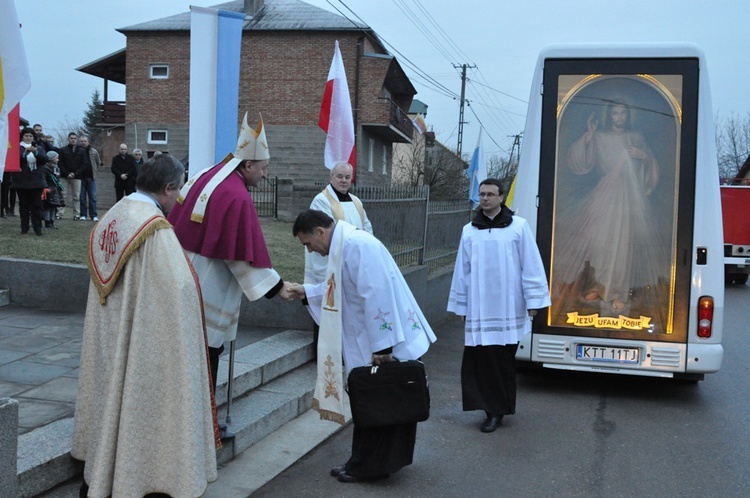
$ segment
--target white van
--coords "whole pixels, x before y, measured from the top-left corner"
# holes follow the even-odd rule
[[[523,143],[511,208],[533,226],[548,276],[553,305],[534,319],[531,333],[523,337],[516,358],[550,368],[702,380],[704,374],[719,371],[723,358],[722,337],[724,294],[722,219],[712,106],[705,58],[700,49],[690,44],[553,46],[540,53],[533,81]]]

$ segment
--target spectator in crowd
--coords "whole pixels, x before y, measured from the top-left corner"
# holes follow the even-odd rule
[[[98,222],[96,188],[96,172],[101,164],[101,160],[98,151],[90,145],[89,137],[84,135],[78,138],[78,145],[84,150],[83,159],[83,167],[81,176],[80,213],[81,213],[80,220],[84,220],[90,219]]]
[[[390,361],[416,359],[424,355],[436,338],[388,249],[372,235],[344,221],[335,221],[321,211],[308,210],[298,216],[293,226],[293,234],[307,249],[328,257],[327,280],[316,284],[291,284],[291,289],[307,304],[310,313],[321,326],[318,360],[318,377],[314,393],[313,406],[326,419],[344,424],[343,367],[348,375],[353,368]],[[345,464],[332,469],[330,474],[342,482],[351,483],[385,477],[412,463],[417,429],[417,422],[371,427],[354,426],[350,458]]]
[[[310,209],[320,210],[337,221],[343,220],[373,235],[372,225],[359,198],[349,192],[352,184],[353,170],[352,166],[343,160],[334,163],[330,173],[330,183],[320,193],[316,195],[311,204]],[[304,284],[318,284],[324,280],[328,258],[315,252],[305,251],[305,273]],[[316,356],[319,331],[318,325],[314,323],[313,330],[314,335],[313,346],[313,351]]]
[[[50,228],[57,229],[55,222],[56,209],[62,206],[64,197],[64,189],[59,179],[60,171],[58,166],[59,158],[59,154],[54,151],[47,151],[48,163],[44,166],[45,172],[45,178],[48,186],[43,197],[43,217],[45,224],[45,228]]]
[[[50,151],[54,151],[58,153],[59,155],[60,151],[59,149],[55,144],[55,140],[53,136],[51,135],[46,135],[45,137],[45,141],[47,146],[47,150]]]
[[[136,171],[136,176],[139,174],[144,162],[142,151],[141,149],[137,148],[133,150],[133,155],[135,159]],[[186,168],[186,172],[187,170],[187,166],[185,166]]]
[[[35,233],[39,236],[43,235],[42,228],[42,198],[43,192],[47,187],[44,171],[44,166],[48,161],[47,156],[42,147],[38,146],[33,129],[24,127],[21,131],[20,156],[20,171],[14,175],[13,182],[19,198],[19,212],[21,224],[21,234],[28,234],[30,221]]]
[[[520,338],[532,329],[530,319],[540,309],[551,305],[545,270],[533,233],[526,220],[515,215],[504,203],[505,196],[499,179],[488,178],[481,182],[479,188],[480,203],[473,220],[463,228],[449,295],[448,311],[465,318],[465,342],[461,370],[463,411],[483,410],[487,417],[479,430],[486,433],[494,432],[502,423],[504,415],[514,414],[516,405],[516,384],[515,357]]]
[[[134,156],[129,154],[127,144],[122,143],[119,147],[119,154],[113,157],[111,165],[111,170],[115,180],[114,185],[116,196],[116,201],[121,200],[124,195],[129,195],[135,191],[135,187],[137,175],[136,165]]]
[[[35,138],[36,143],[37,141],[37,147],[43,148],[45,153],[49,150],[48,145],[46,141],[46,135],[43,131],[43,128],[41,124],[34,124],[33,127]]]
[[[96,227],[87,249],[90,281],[84,328],[71,454],[76,459],[85,461],[84,480],[78,496],[140,498],[146,496],[197,497],[204,495],[208,483],[217,478],[216,448],[220,446],[212,401],[199,284],[165,215],[175,203],[184,177],[184,167],[171,157],[166,156],[145,165],[137,183],[137,191],[113,206]]]
[[[61,176],[67,192],[70,192],[70,197],[66,194],[64,204],[72,206],[74,217],[74,221],[80,219],[80,205],[81,177],[83,173],[83,167],[84,151],[82,147],[78,146],[78,135],[74,132],[68,134],[68,144],[60,149],[60,161],[59,165],[61,172]],[[66,210],[64,206],[58,212],[58,219],[64,218]]]

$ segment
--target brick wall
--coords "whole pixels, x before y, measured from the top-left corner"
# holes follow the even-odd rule
[[[154,122],[177,123],[187,123],[189,114],[189,83],[190,61],[189,32],[177,32],[160,34],[141,34],[129,36],[127,42],[126,65],[126,121],[142,123]],[[169,79],[150,79],[150,64],[169,64]]]
[[[252,125],[258,113],[262,113],[272,157],[270,176],[294,179],[296,183],[326,181],[329,173],[322,167],[325,135],[317,125],[321,100],[334,50],[334,41],[338,39],[347,75],[351,101],[355,105],[355,81],[359,33],[340,32],[268,31],[245,31],[243,35],[238,114],[240,119],[247,110]],[[127,62],[126,73],[127,111],[125,141],[132,148],[139,147],[146,153],[151,150],[166,150],[182,161],[188,156],[189,86],[189,32],[168,33],[129,33],[127,41]],[[383,100],[383,83],[391,62],[388,58],[362,57],[360,67],[359,122],[388,124],[390,104]],[[359,176],[359,184],[379,184],[389,180],[382,175],[380,160],[383,142],[378,141],[375,172]],[[168,129],[170,142],[166,145],[148,144],[148,129]],[[357,131],[359,172],[368,159],[364,154],[368,147],[366,137],[361,128]],[[150,79],[149,64],[169,64],[169,79]],[[372,52],[375,48],[365,41],[364,51]],[[193,165],[190,170],[197,171],[208,165]],[[390,142],[386,146],[390,158]]]
[[[246,111],[263,114],[266,124],[303,125],[317,125],[320,103],[333,53],[334,40],[339,40],[353,103],[357,34],[331,33],[245,31],[243,35],[239,106],[240,116]],[[179,32],[168,34],[129,34],[127,42],[127,122],[148,122],[186,123],[189,116],[189,32]],[[155,63],[169,64],[169,79],[150,79],[149,65]]]

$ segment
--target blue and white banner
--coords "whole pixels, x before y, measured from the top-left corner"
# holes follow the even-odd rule
[[[214,9],[191,6],[190,95],[189,151],[190,171],[196,172],[218,163],[229,153],[234,151],[238,134],[238,113],[240,58],[243,26],[245,17],[244,13],[224,11]]]
[[[467,175],[470,180],[469,195],[469,199],[472,204],[472,209],[476,208],[479,204],[479,184],[487,178],[487,171],[483,145],[481,140],[482,136],[482,129],[480,128],[479,138],[471,159],[469,167],[467,171]]]

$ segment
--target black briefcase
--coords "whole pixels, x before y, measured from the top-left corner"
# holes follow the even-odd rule
[[[374,365],[354,368],[349,374],[347,391],[349,395],[354,424],[359,427],[377,427],[418,422],[427,420],[429,416],[430,401],[428,385],[424,364],[417,360],[385,362],[379,366]]]

